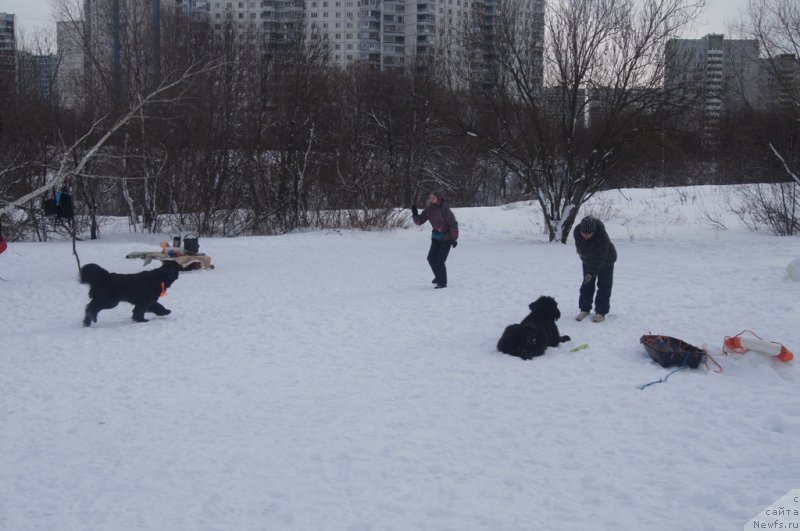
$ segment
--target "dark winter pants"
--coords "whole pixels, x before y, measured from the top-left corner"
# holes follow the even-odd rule
[[[447,272],[445,264],[451,248],[451,241],[447,240],[438,240],[432,239],[430,248],[427,259],[434,274],[436,285],[447,286]]]
[[[599,314],[606,315],[610,310],[610,299],[612,290],[614,265],[612,264],[601,269],[598,275],[589,282],[581,287],[580,292],[579,306],[581,311],[590,312],[592,308],[592,303],[594,299],[595,312]],[[584,276],[588,273],[585,264],[583,268]],[[597,284],[597,295],[595,298],[595,284]]]

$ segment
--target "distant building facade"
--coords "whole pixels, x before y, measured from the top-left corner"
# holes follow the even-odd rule
[[[711,34],[698,39],[675,39],[668,42],[666,48],[665,88],[684,101],[691,102],[691,109],[688,114],[694,128],[703,132],[711,141],[715,135],[724,112],[739,110],[746,103],[758,100],[760,89],[759,44],[757,40],[729,40],[722,35]]]
[[[85,55],[83,49],[83,38],[81,34],[72,22],[57,22],[57,48],[60,61],[57,77],[57,89],[61,106],[68,109],[76,109],[81,106],[84,101],[86,85]]]
[[[784,54],[771,58],[761,59],[760,64],[762,74],[760,91],[761,95],[757,106],[767,110],[782,110],[792,108],[798,108],[800,104],[800,57],[793,54]]]
[[[17,57],[16,34],[16,19],[14,14],[0,12],[0,96],[6,95],[11,93],[15,90],[17,74]]]
[[[330,45],[331,58],[336,65],[343,66],[358,63],[384,70],[407,67],[417,59],[432,53],[447,39],[454,36],[455,30],[469,17],[489,31],[496,24],[500,0],[212,0],[206,3],[210,19],[216,31],[256,32],[266,44],[279,44],[290,39],[293,33],[301,30],[325,39]],[[544,37],[544,12],[545,0],[525,0],[525,9],[532,13],[533,26],[527,30]],[[532,59],[539,71],[544,62],[540,55]]]
[[[52,105],[58,105],[58,81],[59,59],[57,54],[37,55],[24,52],[19,54],[18,69],[18,93],[34,98]]]

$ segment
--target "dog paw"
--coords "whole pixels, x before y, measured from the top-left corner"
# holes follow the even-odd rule
[[[566,335],[561,337],[561,342],[567,342],[571,341],[571,340],[570,336]]]

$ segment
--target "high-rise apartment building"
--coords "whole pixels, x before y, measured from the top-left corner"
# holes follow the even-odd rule
[[[747,102],[756,101],[759,96],[759,44],[757,40],[730,40],[721,35],[711,34],[698,39],[675,39],[668,42],[666,48],[665,88],[673,92],[676,97],[691,103],[692,109],[690,117],[696,129],[703,131],[709,138],[714,136],[724,112],[737,110]]]
[[[17,64],[16,49],[16,19],[14,14],[0,12],[0,96],[13,92],[16,85],[16,68]]]
[[[334,63],[341,66],[358,63],[382,69],[404,68],[418,58],[434,52],[436,48],[447,40],[456,38],[456,30],[466,23],[480,24],[488,32],[497,22],[497,12],[500,0],[212,0],[207,2],[209,17],[216,31],[257,32],[267,44],[284,42],[296,31],[301,30],[324,39],[329,43],[331,56]],[[544,0],[526,0],[525,4],[532,14],[533,26],[528,30],[544,36]],[[531,58],[541,71],[542,57]]]
[[[800,58],[793,54],[783,54],[772,58],[761,59],[760,93],[761,97],[755,106],[768,110],[778,110],[796,107],[800,104]]]
[[[755,40],[726,40],[723,35],[708,35],[700,39],[692,40],[687,39],[673,40],[667,44],[666,57],[665,88],[673,92],[677,99],[684,99],[683,103],[689,103],[690,109],[683,118],[696,130],[704,133],[708,141],[713,143],[721,119],[725,113],[738,111],[745,107],[760,110],[774,110],[794,105],[800,98],[800,61],[795,55],[783,55],[771,58],[761,58],[759,42]]]
[[[86,81],[85,57],[83,47],[83,38],[81,34],[72,22],[58,22],[56,26],[57,32],[57,49],[60,62],[57,77],[57,90],[61,106],[70,109],[78,108],[82,102]]]
[[[55,54],[36,55],[24,51],[19,54],[18,69],[18,93],[55,105],[58,103],[58,92],[57,75],[59,67],[59,57]]]
[[[85,19],[57,22],[57,46],[59,61],[57,84],[60,102],[63,107],[74,109],[88,103],[87,98],[111,79],[112,91],[119,95],[125,82],[123,68],[126,54],[131,51],[125,48],[134,42],[139,46],[151,46],[161,41],[154,37],[153,28],[158,28],[162,12],[177,12],[189,20],[204,21],[208,14],[208,2],[201,0],[131,0],[116,2],[109,0],[82,0],[82,13]],[[150,83],[158,83],[159,72],[152,61],[149,65]],[[151,53],[158,54],[161,48],[155,47]],[[104,70],[100,74],[98,68]]]

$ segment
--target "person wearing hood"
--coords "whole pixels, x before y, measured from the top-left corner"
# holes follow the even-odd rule
[[[446,288],[448,280],[445,263],[451,249],[456,247],[459,234],[457,221],[452,211],[446,206],[443,195],[438,192],[432,192],[428,199],[428,206],[420,213],[415,204],[411,207],[413,220],[416,225],[421,225],[429,221],[432,227],[431,244],[427,259],[435,276],[432,282],[436,289]]]
[[[617,259],[617,252],[606,231],[604,224],[598,219],[588,215],[574,228],[574,235],[576,250],[582,262],[584,278],[581,288],[579,301],[580,313],[576,316],[576,320],[581,321],[587,318],[590,314],[594,303],[595,314],[591,320],[596,323],[603,322],[610,309],[610,300],[613,282],[614,265]],[[598,293],[595,298],[595,289]]]

